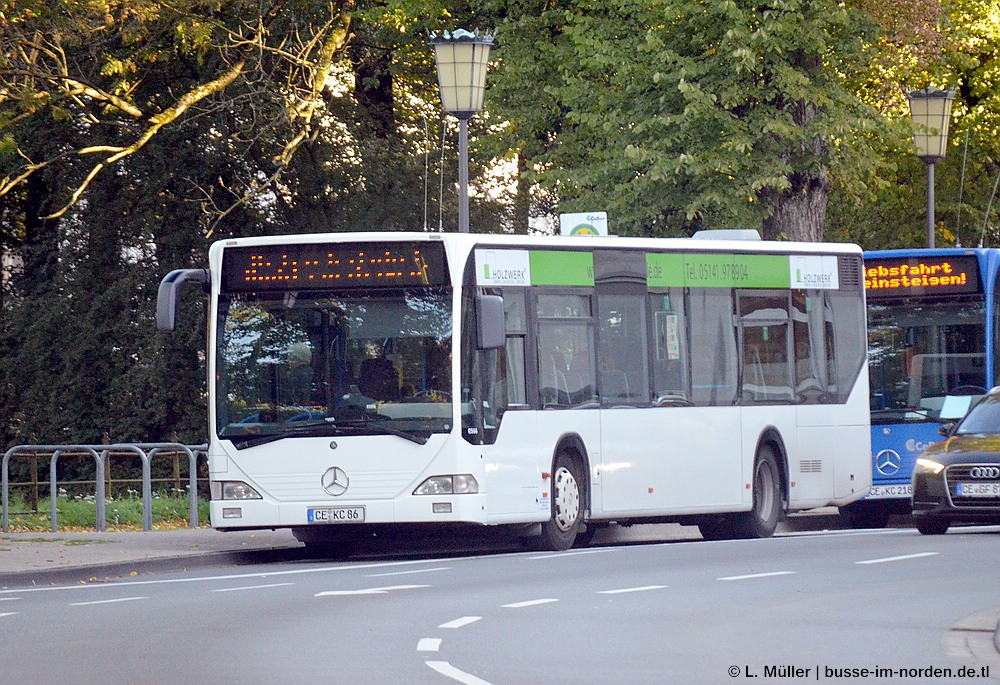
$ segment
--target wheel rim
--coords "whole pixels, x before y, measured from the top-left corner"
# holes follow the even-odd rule
[[[774,475],[769,465],[766,461],[761,461],[757,467],[755,481],[755,487],[756,493],[755,497],[757,514],[760,520],[765,521],[769,521],[774,512],[775,504],[775,484]]]
[[[566,467],[559,467],[555,473],[554,484],[555,495],[554,504],[555,508],[554,517],[555,524],[560,531],[567,532],[573,527],[578,517],[580,496],[578,484],[572,473]]]

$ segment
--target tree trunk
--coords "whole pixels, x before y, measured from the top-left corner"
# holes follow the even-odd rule
[[[826,170],[806,172],[794,175],[791,179],[793,187],[781,193],[774,193],[762,198],[773,208],[770,216],[763,221],[763,237],[767,240],[785,239],[794,241],[819,242],[823,240],[826,212],[831,189]]]

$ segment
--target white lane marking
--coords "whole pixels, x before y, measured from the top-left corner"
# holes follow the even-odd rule
[[[731,576],[716,578],[720,581],[730,581],[761,578],[795,574],[795,571],[778,571],[774,572],[770,572],[753,574]]]
[[[266,584],[250,586],[243,586],[227,588],[223,588],[212,590],[212,592],[222,593],[223,592],[234,592],[248,590],[254,590],[274,588],[295,585],[292,583],[275,583],[271,584]]]
[[[149,599],[146,597],[126,597],[107,600],[103,600],[84,602],[70,603],[70,606],[84,606],[119,603],[126,602],[144,600]]]
[[[856,564],[865,565],[887,563],[925,557],[936,556],[940,554],[939,552],[925,552],[913,554],[889,557],[872,559],[853,562]]]
[[[445,629],[457,629],[478,621],[483,617],[477,616],[466,616],[445,623],[438,626],[438,628]]]
[[[23,598],[17,597],[0,597],[0,601],[18,601],[22,599]]]
[[[366,577],[372,578],[394,576],[417,574],[450,570],[450,567],[437,567],[439,568],[422,569],[376,574],[368,574]]]
[[[0,613],[0,618],[8,617],[17,615],[17,612],[9,612],[5,613]]]
[[[667,585],[652,585],[648,586],[645,586],[598,591],[597,594],[608,594],[608,595],[629,593],[650,591],[667,588]]]
[[[440,560],[411,560],[396,562],[384,562],[356,565],[326,566],[314,568],[296,569],[261,573],[257,572],[251,573],[148,580],[55,586],[0,590],[0,595],[19,594],[73,590],[87,590],[148,585],[163,585],[201,582],[230,581],[245,579],[265,579],[307,574],[334,572],[361,571],[368,569],[401,567],[433,563]]]
[[[621,551],[614,548],[600,548],[598,549],[578,550],[566,552],[558,552],[548,553],[540,555],[527,557],[528,559],[533,560],[548,559],[561,558],[580,555],[599,554],[607,553],[615,551]]]
[[[483,680],[471,674],[462,671],[452,666],[449,662],[439,661],[427,661],[426,664],[435,671],[464,685],[492,685],[487,681]]]
[[[340,590],[319,592],[314,595],[315,597],[330,596],[344,596],[361,595],[386,594],[391,591],[423,588],[432,587],[428,585],[399,585],[397,586],[390,586],[375,588],[370,588],[355,590]]]
[[[541,599],[531,600],[508,604],[502,605],[502,608],[522,608],[557,602],[560,600],[552,598],[543,598]]]
[[[440,638],[422,638],[418,641],[417,650],[419,652],[438,652],[442,641]]]

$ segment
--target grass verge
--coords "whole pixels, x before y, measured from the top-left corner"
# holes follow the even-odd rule
[[[56,497],[58,530],[73,531],[96,530],[96,502],[93,496],[79,497]],[[51,531],[50,500],[46,498],[39,501],[38,512],[34,512],[22,497],[12,493],[9,502],[8,526],[10,532]],[[176,497],[154,492],[152,503],[152,525],[154,530],[162,530],[189,527],[189,500],[187,496]],[[120,499],[107,499],[105,503],[106,523],[107,530],[142,530],[142,498],[128,497]],[[199,525],[207,525],[209,518],[208,501],[198,499]]]

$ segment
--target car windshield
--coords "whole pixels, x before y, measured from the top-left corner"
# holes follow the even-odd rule
[[[884,304],[868,303],[869,359],[872,422],[905,420],[922,421],[961,418],[974,400],[986,393],[984,304],[981,296],[970,296],[958,301],[938,302],[916,299],[890,301]],[[959,401],[951,401],[956,397],[965,398]]]
[[[990,394],[972,408],[956,429],[955,434],[1000,434],[1000,395]]]
[[[451,385],[451,304],[447,291],[440,288],[411,288],[373,291],[256,293],[220,295],[216,368],[216,429],[240,448],[284,437],[310,435],[392,435],[425,437],[431,433],[450,431],[452,420]]]

